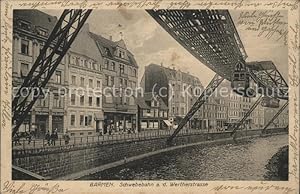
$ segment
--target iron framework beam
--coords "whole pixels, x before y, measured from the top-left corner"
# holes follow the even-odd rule
[[[262,94],[251,107],[246,113],[243,117],[234,127],[233,131],[231,132],[231,136],[234,135],[239,128],[246,120],[250,115],[260,103],[262,99]]]
[[[181,121],[176,129],[171,136],[167,139],[167,143],[171,143],[172,141],[180,131],[185,125],[193,116],[202,105],[206,102],[210,95],[211,95],[224,79],[224,78],[216,74],[205,89],[197,100],[186,115]]]
[[[274,121],[282,112],[288,105],[288,100],[278,111],[267,124],[264,128],[263,127],[262,134],[264,134],[265,133],[267,129]]]
[[[260,90],[259,92],[265,95],[285,100],[288,100],[288,85],[281,74],[273,63],[272,61],[262,61],[258,62],[252,62],[248,63],[248,67],[250,75],[255,82],[260,86],[264,86],[262,87],[266,90],[262,92]]]
[[[36,101],[42,93],[43,89],[46,85],[69,48],[79,32],[81,28],[87,19],[90,14],[92,10],[76,10],[73,9],[69,10],[64,10],[64,11],[55,26],[48,38],[44,46],[32,67],[21,86],[17,92],[13,100],[12,104],[12,108],[13,118],[12,117],[13,126],[12,135],[14,136],[20,126],[23,122]],[[24,88],[28,91],[27,95],[23,96],[22,91]]]
[[[232,67],[240,61],[244,63],[247,55],[238,34],[229,12],[226,10],[146,10],[157,22],[167,32],[190,53],[201,62],[221,76],[230,81],[234,68]]]

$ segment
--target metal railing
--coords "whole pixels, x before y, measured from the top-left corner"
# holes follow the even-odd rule
[[[12,148],[15,150],[23,150],[28,149],[45,148],[69,146],[78,146],[76,145],[83,146],[89,144],[94,144],[94,143],[106,145],[107,144],[111,144],[127,142],[141,140],[149,140],[157,138],[166,138],[173,134],[174,130],[152,130],[150,131],[144,131],[137,133],[124,133],[114,134],[108,135],[108,134],[96,136],[84,136],[80,137],[76,136],[74,137],[70,137],[69,141],[67,141],[63,138],[59,138],[54,141],[48,141],[44,139],[32,139],[30,140],[26,139],[22,139],[18,142],[12,142]],[[184,129],[177,134],[180,136],[189,135],[193,135],[219,133],[231,133],[233,130],[229,130],[225,131],[223,130],[209,129],[187,129],[189,130]],[[253,129],[249,129],[246,131],[257,130],[262,130],[254,128]]]
[[[23,138],[18,141],[13,141],[12,144],[13,149],[31,149],[49,147],[53,147],[75,145],[95,143],[106,144],[110,144],[119,143],[136,140],[143,140],[159,138],[168,137],[175,131],[173,130],[153,130],[149,131],[144,131],[136,133],[122,133],[107,135],[109,134],[94,136],[82,136],[70,137],[69,141],[67,141],[62,137],[55,140],[48,141],[45,139],[31,139],[31,140]],[[179,134],[183,135],[198,134],[202,134],[207,133],[207,130],[194,130],[188,129],[190,130],[182,130]]]

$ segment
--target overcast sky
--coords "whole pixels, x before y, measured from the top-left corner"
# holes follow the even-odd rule
[[[89,22],[90,30],[107,38],[112,35],[114,41],[121,40],[120,32],[122,32],[124,40],[128,48],[134,55],[139,66],[139,78],[141,78],[144,71],[144,67],[152,63],[161,64],[162,62],[164,66],[170,66],[174,64],[176,68],[182,70],[180,71],[188,72],[198,77],[203,84],[206,86],[215,73],[202,64],[174,40],[168,33],[164,31],[146,11],[140,10],[94,10],[89,17],[87,22]],[[284,45],[282,40],[278,41],[274,38],[268,39],[264,37],[258,37],[258,32],[250,32],[245,30],[245,26],[241,26],[237,25],[237,19],[241,11],[230,11],[230,12],[248,56],[247,61],[265,60],[269,60],[273,61],[286,80],[288,71],[287,46]],[[58,10],[41,10],[47,13],[59,17],[62,11]],[[281,12],[283,13],[287,22],[287,16],[286,12]]]

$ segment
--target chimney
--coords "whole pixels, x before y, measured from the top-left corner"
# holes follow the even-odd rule
[[[109,38],[110,41],[112,41],[112,35],[110,35]]]
[[[163,62],[161,62],[161,66],[163,67]]]

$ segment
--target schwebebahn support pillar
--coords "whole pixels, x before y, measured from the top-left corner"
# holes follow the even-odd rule
[[[172,141],[180,131],[185,125],[192,117],[202,105],[206,102],[209,97],[215,90],[220,84],[220,83],[225,79],[217,74],[216,74],[210,82],[197,100],[191,108],[185,117],[183,118],[174,132],[167,140],[167,142],[169,145]]]
[[[282,112],[288,105],[288,100],[278,111],[267,124],[264,128],[263,127],[262,134],[264,134],[265,133],[267,129],[273,122]]]
[[[260,103],[262,99],[262,94],[251,107],[244,116],[234,127],[233,131],[231,132],[231,136],[233,136],[234,141],[236,137],[235,136],[236,132],[239,128],[245,121],[250,115],[253,111]]]

